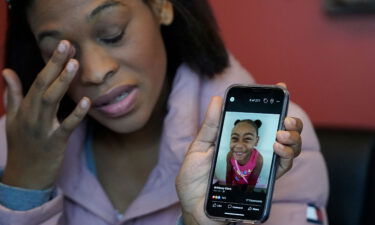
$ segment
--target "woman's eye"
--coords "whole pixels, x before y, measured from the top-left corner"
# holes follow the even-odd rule
[[[122,31],[122,32],[118,34],[111,37],[101,38],[100,39],[101,42],[108,44],[114,44],[120,41],[120,39],[121,41],[124,35],[124,31]]]
[[[239,139],[237,137],[233,137],[230,139],[234,142],[235,142]]]

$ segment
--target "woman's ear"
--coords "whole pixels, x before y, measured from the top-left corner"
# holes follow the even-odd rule
[[[159,20],[160,24],[168,26],[169,25],[173,22],[174,15],[173,4],[169,1],[171,0],[150,0],[150,5],[154,14],[158,20]]]

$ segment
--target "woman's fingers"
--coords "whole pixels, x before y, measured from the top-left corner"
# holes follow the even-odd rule
[[[217,96],[216,96],[212,98],[207,111],[205,117],[203,124],[196,138],[190,147],[189,152],[198,152],[207,151],[215,142],[217,136],[222,104],[222,98]]]
[[[294,153],[294,157],[297,157],[301,152],[302,141],[301,137],[301,133],[303,128],[303,124],[301,120],[297,118],[287,117],[284,122],[285,131],[279,131],[277,134],[277,141],[280,143],[288,146],[291,147]]]
[[[294,157],[296,157],[300,154],[301,150],[301,146],[302,142],[299,132],[295,131],[278,131],[277,134],[276,138],[279,143],[290,147],[293,149]]]
[[[17,75],[14,70],[8,69],[4,69],[3,72],[3,76],[6,82],[7,86],[7,104],[6,109],[8,118],[9,117],[11,117],[16,114],[21,104],[23,97],[21,81],[19,79]]]
[[[284,145],[277,142],[275,142],[273,147],[276,154],[280,157],[279,160],[279,168],[277,169],[276,178],[278,178],[291,169],[293,164],[293,160],[295,156],[294,154],[294,150],[291,147],[287,146]]]
[[[284,124],[285,130],[290,131],[296,131],[301,134],[301,133],[303,129],[303,123],[299,118],[291,117],[286,117],[284,121]]]
[[[298,156],[301,152],[302,141],[301,138],[301,133],[303,128],[303,124],[301,120],[297,118],[290,117],[286,117],[284,121],[284,125],[285,131],[277,131],[276,141],[273,147],[276,154],[280,157],[279,164],[279,168],[277,169],[276,178],[278,178],[288,171],[292,168],[294,158]],[[276,84],[277,85],[287,89],[286,83],[281,82]]]
[[[69,42],[65,40],[62,40],[54,52],[51,58],[43,69],[38,75],[36,79],[30,88],[29,93],[31,99],[36,100],[35,96],[36,97],[41,97],[45,91],[55,79],[56,79],[63,69],[69,57],[72,48]]]
[[[275,153],[282,159],[291,160],[295,157],[294,150],[289,146],[282,144],[279,142],[275,142],[273,148],[274,146]]]
[[[27,95],[23,98],[21,83],[16,73],[10,69],[6,69],[3,71],[3,75],[8,87],[7,102],[7,116],[11,117],[14,113],[14,116],[20,109],[25,111],[24,116],[28,124],[38,124],[39,128],[44,125],[40,123],[48,123],[52,124],[56,119],[57,108],[61,99],[65,94],[78,69],[78,62],[74,59],[69,59],[76,53],[74,48],[68,41],[64,40],[59,43],[59,44],[48,63],[38,75],[30,88]],[[75,121],[81,121],[84,115],[86,114],[90,104],[88,98],[82,100],[80,105],[85,107],[77,107],[72,114],[65,127],[67,130],[76,125]]]
[[[75,76],[79,66],[78,61],[74,59],[70,59],[60,76],[51,84],[45,92],[42,97],[43,110],[41,114],[43,119],[44,117],[47,121],[51,121],[56,116],[55,113],[57,109],[59,103],[67,91],[71,82]]]
[[[73,51],[72,45],[66,40],[62,40],[57,47],[54,52],[52,56],[49,60],[46,65],[38,75],[33,83],[24,99],[24,103],[23,105],[27,111],[27,120],[32,123],[41,126],[52,124],[54,119],[56,116],[57,109],[59,102],[57,101],[52,101],[52,97],[48,95],[52,93],[46,93],[46,92],[54,81],[59,80],[58,77],[61,77],[62,72]],[[60,94],[64,95],[65,93]],[[39,122],[42,121],[42,124]]]
[[[83,97],[78,104],[72,113],[61,123],[59,128],[57,129],[55,134],[60,137],[67,138],[70,136],[71,132],[75,129],[85,116],[86,115],[90,108],[91,102],[89,98],[85,97]]]
[[[301,152],[301,144],[302,146],[301,133],[303,128],[303,124],[300,119],[296,118],[287,117],[284,122],[285,131],[278,131],[276,138],[277,140],[274,146],[275,153],[280,156],[279,167],[277,174],[277,178],[281,176],[291,168],[293,163],[293,159],[298,156]]]

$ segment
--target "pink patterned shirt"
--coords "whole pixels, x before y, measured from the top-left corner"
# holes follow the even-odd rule
[[[233,156],[232,156],[230,160],[233,170],[232,177],[233,175],[232,183],[233,185],[244,184],[255,185],[258,179],[258,176],[253,176],[253,172],[256,166],[258,158],[259,158],[259,152],[254,148],[251,153],[250,157],[248,161],[245,165],[241,165],[235,160]]]

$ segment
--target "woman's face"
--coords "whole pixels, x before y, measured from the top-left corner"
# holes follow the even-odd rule
[[[257,133],[256,129],[250,124],[247,122],[240,122],[235,125],[235,126],[232,131],[231,136],[230,149],[232,152],[234,159],[238,161],[243,161],[249,158],[250,155],[252,150],[257,144],[259,139]]]
[[[32,6],[28,11],[28,19],[45,61],[49,59],[60,41],[67,40],[74,46],[76,52],[75,57],[81,66],[68,91],[68,95],[77,103],[84,96],[91,98],[92,104],[89,114],[103,125],[114,131],[124,133],[136,131],[145,125],[157,103],[165,80],[166,68],[166,54],[160,30],[160,17],[152,13],[163,10],[164,5],[160,6],[160,10],[153,10],[141,0],[35,0]],[[151,6],[158,7],[156,3]]]

